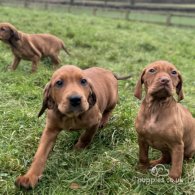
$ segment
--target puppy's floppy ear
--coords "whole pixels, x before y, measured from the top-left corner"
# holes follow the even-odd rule
[[[20,39],[19,36],[19,35],[16,29],[10,28],[10,35],[9,42],[12,46],[16,48],[17,47],[16,42]]]
[[[183,98],[184,100],[184,96],[182,88],[183,82],[183,80],[181,75],[180,72],[178,76],[179,80],[179,81],[176,87],[176,92],[178,96],[178,102],[182,100]]]
[[[90,89],[90,93],[88,97],[89,109],[95,105],[96,101],[96,95],[93,88],[92,84],[89,82]]]
[[[10,29],[10,38],[15,39],[13,40],[18,41],[20,39],[19,36],[19,35],[16,29]]]
[[[134,96],[140,100],[141,100],[142,96],[142,85],[144,81],[143,82],[143,77],[145,73],[145,69],[144,69],[136,85],[134,93]]]
[[[38,115],[39,118],[42,114],[43,114],[46,109],[53,109],[55,105],[55,103],[51,96],[51,86],[50,82],[48,83],[47,83],[44,89],[43,98],[42,107]]]

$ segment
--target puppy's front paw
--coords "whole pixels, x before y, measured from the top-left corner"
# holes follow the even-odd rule
[[[149,163],[139,163],[137,167],[138,170],[144,173],[148,172],[147,171],[150,167]]]
[[[177,182],[179,181],[181,177],[181,173],[179,172],[170,171],[169,173],[169,177],[170,177],[172,181]]]
[[[39,178],[38,176],[32,175],[23,175],[25,176],[20,176],[16,179],[15,184],[17,187],[21,187],[27,189],[31,189],[35,187],[38,182]]]

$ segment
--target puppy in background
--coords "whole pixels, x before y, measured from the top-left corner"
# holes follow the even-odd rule
[[[16,181],[16,185],[26,188],[33,188],[37,183],[40,176],[42,175],[48,155],[53,146],[60,131],[64,129],[70,131],[83,129],[84,130],[81,134],[75,146],[76,149],[84,149],[90,144],[98,128],[103,128],[108,121],[110,116],[118,101],[118,80],[123,80],[130,77],[123,77],[119,78],[110,71],[102,68],[95,67],[82,70],[74,65],[66,65],[57,70],[53,75],[50,81],[45,87],[42,107],[38,116],[41,116],[47,108],[46,124],[38,148],[31,166],[27,173],[23,176],[18,177]]]
[[[141,100],[142,94],[142,84],[144,84],[146,93],[144,100],[142,101],[140,109],[137,116],[135,124],[138,135],[139,151],[139,168],[144,169],[160,164],[171,163],[171,168],[168,175],[174,180],[176,180],[181,177],[182,172],[183,158],[191,159],[195,152],[195,120],[187,109],[174,99],[174,93],[178,94],[178,101],[184,99],[182,87],[183,83],[181,74],[174,65],[166,61],[157,61],[145,67],[137,83],[135,90],[135,97]],[[163,152],[160,159],[149,161],[148,154],[149,146],[150,146]]]
[[[48,34],[27,34],[17,30],[12,24],[8,23],[0,23],[0,40],[7,44],[11,47],[12,52],[14,55],[14,59],[10,67],[13,70],[15,70],[22,59],[32,61],[32,67],[31,72],[36,72],[37,68],[39,62],[42,57],[50,57],[52,61],[52,63],[56,66],[60,63],[59,54],[60,50],[62,49],[68,54],[69,54],[62,40],[58,38],[55,36]]]

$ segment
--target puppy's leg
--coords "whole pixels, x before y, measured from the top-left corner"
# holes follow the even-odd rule
[[[185,147],[184,156],[185,160],[189,161],[190,160],[191,160],[195,153],[195,143],[194,141],[191,145],[186,148]]]
[[[32,66],[31,73],[32,73],[36,72],[39,60],[41,59],[37,56],[38,57],[35,57],[32,61]]]
[[[26,174],[17,178],[15,184],[20,187],[23,187],[27,189],[35,187],[36,183],[37,185],[38,180],[42,174],[43,171],[45,166],[48,155],[54,144],[56,139],[59,132],[59,131],[51,129],[47,129],[47,127],[43,132],[40,142],[39,146],[35,155],[32,163],[31,166]]]
[[[99,126],[99,124],[98,124],[96,125],[95,125],[88,129],[83,132],[79,138],[78,142],[75,144],[74,148],[80,150],[78,149],[83,149],[87,147],[91,142]]]
[[[108,112],[103,113],[102,117],[99,128],[103,128],[108,122],[112,111],[108,111]]]
[[[159,159],[150,161],[150,167],[152,167],[158,164],[167,164],[171,162],[171,157],[169,153],[170,152],[162,152],[162,155]]]
[[[52,55],[50,56],[51,60],[52,60],[53,68],[57,67],[60,63],[60,60],[57,54],[56,55]]]
[[[149,168],[149,163],[148,154],[149,146],[144,140],[139,137],[138,136],[139,151],[139,163],[138,167],[139,169],[144,171]]]
[[[22,59],[16,56],[14,56],[14,59],[11,65],[10,66],[11,70],[16,70],[16,68],[17,68],[19,63],[21,60]]]
[[[171,168],[169,172],[169,176],[174,180],[176,180],[181,176],[182,170],[183,161],[184,153],[184,144],[182,143],[183,144],[179,144],[173,147],[171,155],[172,160],[172,164]]]

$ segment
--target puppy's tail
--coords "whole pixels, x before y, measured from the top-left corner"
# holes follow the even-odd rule
[[[114,76],[117,80],[126,80],[132,77],[132,75],[125,76],[121,76],[121,77],[116,75],[115,73]]]
[[[70,54],[66,47],[65,46],[65,45],[62,41],[62,48],[69,56]]]

